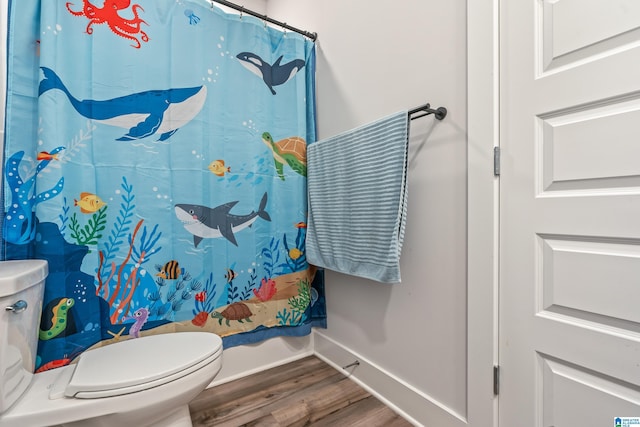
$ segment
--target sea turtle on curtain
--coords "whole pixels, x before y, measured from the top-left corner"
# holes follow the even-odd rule
[[[241,323],[243,323],[243,321],[252,322],[250,318],[253,314],[247,305],[241,302],[236,302],[231,304],[221,312],[215,311],[211,312],[211,317],[218,319],[220,325],[222,325],[223,320],[225,321],[227,326],[230,326],[230,320],[236,320]]]
[[[75,110],[84,117],[109,125],[129,129],[128,133],[116,140],[123,141],[128,141],[140,139],[159,134],[159,141],[167,140],[180,128],[190,122],[201,110],[205,102],[207,94],[207,89],[205,85],[188,88],[174,88],[163,90],[153,90],[141,92],[106,100],[79,100],[72,95],[55,72],[47,67],[41,67],[45,76],[39,86],[39,95],[54,89],[61,90],[68,98]]]
[[[304,67],[305,61],[301,59],[296,59],[284,64],[280,64],[284,56],[280,56],[272,65],[263,60],[260,56],[250,52],[243,52],[235,56],[244,67],[262,79],[274,96],[276,93],[273,87],[284,84],[296,75],[295,74]]]
[[[271,150],[273,154],[275,166],[279,177],[283,180],[285,179],[283,168],[284,163],[287,163],[294,171],[303,176],[307,176],[306,142],[301,137],[290,137],[274,142],[272,137],[269,132],[262,133],[262,140]]]

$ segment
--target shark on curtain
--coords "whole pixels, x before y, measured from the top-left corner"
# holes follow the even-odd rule
[[[233,244],[238,246],[234,233],[251,226],[259,217],[267,221],[271,221],[271,217],[265,209],[267,202],[267,193],[264,193],[257,211],[253,211],[246,215],[234,215],[229,212],[239,201],[234,201],[212,208],[204,206],[189,204],[179,204],[175,205],[175,213],[178,219],[183,223],[186,230],[193,235],[195,248],[205,238],[214,238],[223,237]]]

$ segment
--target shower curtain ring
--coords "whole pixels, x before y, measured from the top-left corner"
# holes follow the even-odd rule
[[[239,19],[242,20],[243,16],[244,8],[244,6],[241,6],[240,15]]]
[[[283,36],[286,37],[287,33],[287,26],[286,22],[284,22],[282,27],[283,29]]]

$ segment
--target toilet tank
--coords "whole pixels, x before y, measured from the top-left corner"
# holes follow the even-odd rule
[[[0,261],[0,414],[10,407],[22,394],[27,388],[33,376],[37,348],[38,330],[42,308],[42,303],[45,279],[48,273],[48,266],[45,260],[20,260],[18,261]]]

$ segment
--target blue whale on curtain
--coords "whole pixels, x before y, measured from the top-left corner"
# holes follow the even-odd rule
[[[207,92],[206,86],[202,86],[186,88],[175,88],[164,90],[152,90],[106,100],[79,100],[72,95],[55,72],[47,67],[41,67],[44,77],[39,86],[39,95],[55,88],[65,93],[75,110],[84,117],[110,125],[129,129],[129,132],[116,140],[123,141],[129,141],[145,138],[155,134],[160,134],[159,141],[167,140],[180,128],[192,120],[200,111],[205,103]]]

